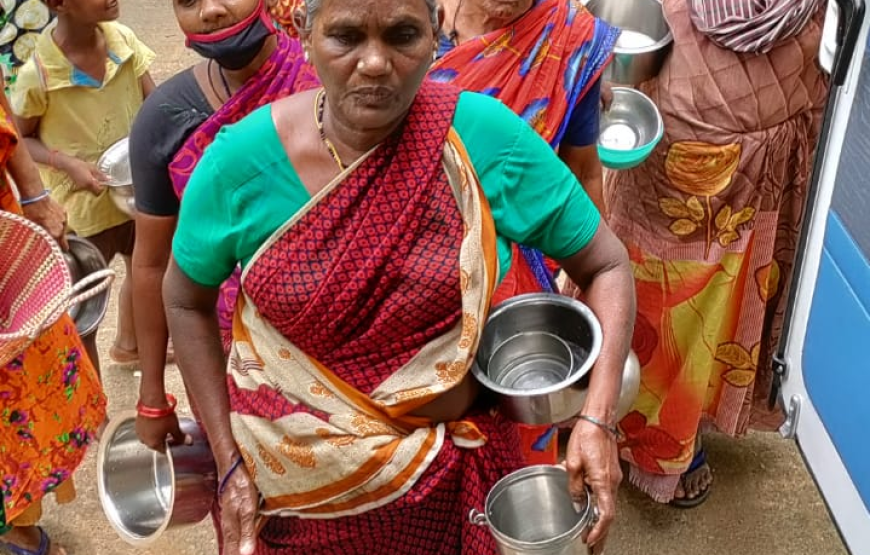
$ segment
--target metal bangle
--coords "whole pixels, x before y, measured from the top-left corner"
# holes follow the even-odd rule
[[[222,497],[227,485],[229,480],[234,473],[243,462],[243,458],[240,454],[233,463],[229,469],[223,477],[220,482],[218,490],[218,498]]]
[[[50,191],[46,189],[43,192],[33,197],[26,199],[20,199],[19,203],[22,206],[27,206],[36,203],[45,199],[50,196]]]
[[[617,441],[621,439],[621,434],[616,426],[609,425],[601,420],[597,418],[588,415],[580,414],[578,418],[593,424],[611,434]]]

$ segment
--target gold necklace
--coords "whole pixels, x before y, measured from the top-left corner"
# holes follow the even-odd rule
[[[338,166],[341,172],[345,171],[346,166],[341,159],[335,146],[326,136],[324,128],[323,119],[325,103],[325,89],[321,88],[318,92],[315,99],[315,120],[320,136],[321,140]]]

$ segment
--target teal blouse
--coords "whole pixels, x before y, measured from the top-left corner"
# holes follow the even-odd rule
[[[271,104],[257,110],[236,124],[224,128],[200,160],[185,191],[173,244],[173,254],[178,265],[190,279],[204,286],[217,287],[230,275],[238,264],[245,266],[264,242],[312,198],[288,159],[272,119]],[[534,247],[556,259],[569,257],[586,246],[597,231],[600,219],[598,211],[572,173],[539,135],[500,101],[478,93],[463,92],[460,96],[453,123],[474,166],[491,209],[497,234],[500,280],[510,267],[512,242]]]

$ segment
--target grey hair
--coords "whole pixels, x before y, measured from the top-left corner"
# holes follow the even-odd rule
[[[306,8],[306,19],[303,31],[310,32],[313,26],[314,20],[323,4],[323,0],[304,0]],[[439,30],[439,5],[437,0],[424,0],[430,13],[430,17],[433,29],[437,33]]]

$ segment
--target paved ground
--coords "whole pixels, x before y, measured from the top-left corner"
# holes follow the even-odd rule
[[[717,480],[708,503],[694,510],[681,511],[654,504],[627,486],[621,490],[619,519],[607,552],[617,555],[801,555],[806,554],[845,555],[845,551],[827,515],[825,508],[794,444],[771,434],[754,434],[739,442],[713,436],[706,443]],[[58,507],[46,503],[47,515],[43,523],[56,540],[66,546],[71,555],[209,555],[217,552],[210,521],[196,526],[171,530],[149,549],[136,549],[120,541],[109,526],[100,508],[94,484],[94,451],[75,477],[80,495],[74,504]],[[153,73],[158,82],[191,63],[195,58],[186,50],[172,14],[170,0],[122,0],[123,18],[159,55]],[[104,374],[112,414],[133,408],[137,395],[137,380],[133,369],[105,365]],[[99,336],[104,361],[109,361],[106,352],[114,333],[115,300]],[[170,389],[181,397],[183,392],[177,371],[172,368]]]

